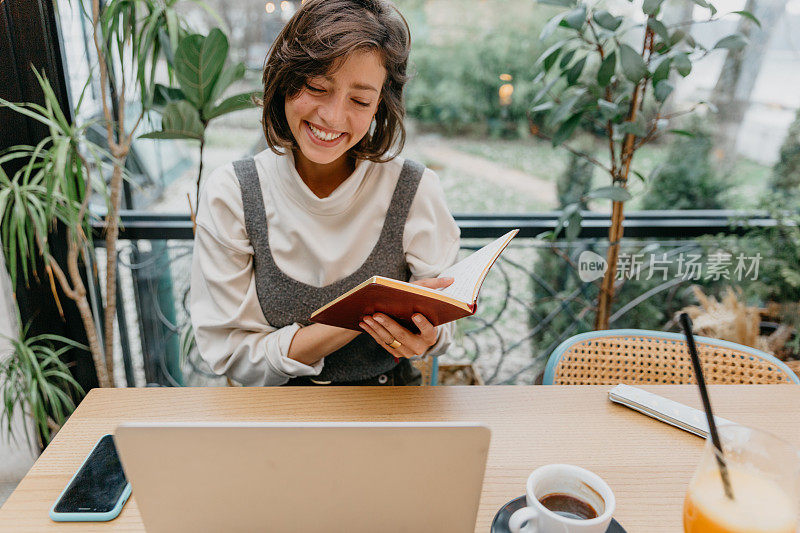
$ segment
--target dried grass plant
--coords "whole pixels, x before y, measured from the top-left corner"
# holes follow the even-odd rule
[[[791,336],[792,328],[785,326],[781,326],[772,334],[768,336],[760,336],[761,311],[758,307],[748,306],[744,301],[741,290],[728,287],[720,302],[715,297],[704,294],[700,287],[694,286],[693,291],[700,305],[687,307],[678,312],[687,312],[692,320],[695,332],[700,335],[733,342],[758,349],[781,357],[781,350]]]

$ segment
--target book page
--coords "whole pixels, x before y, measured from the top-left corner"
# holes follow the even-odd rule
[[[440,290],[441,293],[469,304],[474,303],[480,288],[487,273],[497,258],[513,237],[517,234],[519,230],[513,230],[506,234],[443,271],[438,277],[453,277],[454,281],[450,286]]]

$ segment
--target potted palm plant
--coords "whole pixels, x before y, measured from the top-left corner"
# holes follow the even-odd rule
[[[106,250],[116,250],[122,181],[126,173],[125,164],[136,130],[146,114],[164,104],[156,79],[167,66],[164,81],[175,81],[175,62],[180,41],[192,32],[177,7],[184,0],[110,0],[103,5],[96,1],[80,15],[90,20],[97,63],[84,89],[84,93],[93,81],[99,82],[102,116],[84,122],[65,113],[47,78],[34,70],[43,95],[43,101],[14,103],[0,99],[0,104],[48,127],[49,135],[36,146],[16,146],[0,154],[0,240],[14,287],[19,277],[27,283],[31,276],[43,280],[51,286],[55,306],[61,311],[64,302],[59,300],[57,286],[78,308],[87,336],[90,351],[100,386],[114,386],[113,352],[116,308],[116,253],[107,254],[103,284],[106,290],[94,309],[83,275],[95,259],[91,229],[90,201],[105,202],[106,208],[103,218]],[[0,362],[0,380],[4,404],[2,420],[9,431],[15,413],[23,412],[35,423],[39,445],[45,445],[71,412],[83,392],[60,357],[68,349],[81,346],[71,340],[49,334],[30,336],[24,326],[10,342],[11,352]],[[241,98],[220,100],[223,90],[244,73],[238,64],[225,74],[229,79],[227,86],[217,79],[213,102],[208,100],[210,114],[202,115],[207,120],[241,107]],[[64,232],[68,249],[66,260],[58,261],[51,253],[49,240],[57,224]],[[125,111],[125,103],[134,99],[144,104],[132,121]],[[90,141],[89,128],[97,123],[105,132],[102,144]],[[197,67],[183,53],[177,55],[181,60],[182,72]],[[5,173],[6,163],[23,163],[17,173]],[[77,100],[74,117],[78,117],[83,94]],[[213,41],[220,41],[220,30],[213,30]],[[202,36],[193,36],[193,44]]]
[[[0,165],[13,159],[24,161],[23,168],[11,176],[0,172],[0,218],[3,222],[0,232],[13,284],[19,274],[27,281],[29,275],[36,275],[36,259],[40,256],[57,305],[60,309],[56,285],[74,302],[80,313],[100,386],[113,386],[113,354],[116,308],[116,253],[106,253],[103,296],[98,309],[103,321],[93,313],[90,295],[81,275],[94,258],[89,203],[94,195],[107,205],[103,218],[105,250],[116,250],[122,181],[125,175],[125,162],[138,127],[147,113],[163,111],[162,130],[151,135],[156,138],[176,138],[178,131],[202,142],[206,124],[215,117],[252,105],[247,94],[224,98],[223,91],[244,75],[244,65],[225,66],[229,42],[220,29],[213,29],[207,36],[193,34],[177,8],[180,0],[132,2],[128,0],[112,0],[101,6],[96,1],[84,16],[91,17],[98,67],[93,74],[99,81],[102,112],[99,122],[106,132],[102,146],[90,140],[87,129],[98,121],[71,120],[61,111],[59,102],[46,77],[36,74],[44,95],[44,104],[14,103],[0,99],[0,104],[48,126],[50,133],[38,146],[17,146],[0,155]],[[66,228],[68,251],[66,262],[59,262],[50,254],[48,238],[56,221]],[[125,103],[134,97],[143,104],[134,119],[126,122]],[[172,89],[157,83],[159,65],[167,66],[163,81],[179,80],[181,88]],[[199,95],[189,89],[199,72],[204,76]]]
[[[23,424],[26,442],[37,442],[40,450],[47,445],[66,420],[84,391],[71,375],[67,366],[59,357],[71,347],[86,349],[82,345],[63,337],[47,334],[28,336],[28,327],[20,326],[17,337],[5,337],[11,347],[11,352],[0,364],[0,391],[3,401],[3,410],[0,420],[5,429],[7,437],[18,440],[19,436],[14,433],[13,421],[19,410],[32,421],[36,432],[33,436],[29,434],[28,424]]]

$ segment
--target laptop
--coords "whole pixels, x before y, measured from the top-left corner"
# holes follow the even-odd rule
[[[116,428],[115,441],[146,530],[151,533],[202,532],[423,532],[450,533],[474,531],[491,431],[480,424],[458,423],[193,423],[150,424],[128,423]]]

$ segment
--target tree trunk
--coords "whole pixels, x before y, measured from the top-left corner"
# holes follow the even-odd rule
[[[603,330],[608,329],[614,295],[614,285],[616,274],[620,243],[623,236],[624,202],[612,201],[612,209],[611,224],[609,230],[609,246],[606,259],[607,267],[601,284],[594,326],[595,330]],[[614,184],[626,190],[633,156],[635,152],[635,136],[631,133],[627,133],[623,139],[620,154],[620,167],[613,165],[611,174]],[[626,122],[632,123],[636,121],[637,113],[644,98],[647,85],[646,81],[636,84],[632,95]],[[645,32],[642,54],[649,68],[654,36],[652,28],[648,27]],[[609,141],[613,144],[613,134],[609,128]]]
[[[787,0],[747,0],[744,10],[751,12],[758,18],[761,24],[761,28],[748,19],[742,17],[736,29],[750,41],[743,49],[728,52],[722,69],[713,91],[711,99],[718,109],[717,145],[723,159],[730,160],[736,153],[736,145],[742,121],[749,106],[751,95],[767,50],[772,32],[780,16],[784,13]]]
[[[106,371],[110,379],[108,386],[114,386],[114,363],[113,354],[115,329],[117,282],[116,278],[117,270],[117,257],[116,253],[119,228],[119,213],[123,174],[123,169],[128,152],[128,146],[124,145],[113,151],[115,160],[112,178],[110,186],[110,207],[106,217],[105,225],[106,237],[106,303],[104,317],[105,340],[104,345]]]

